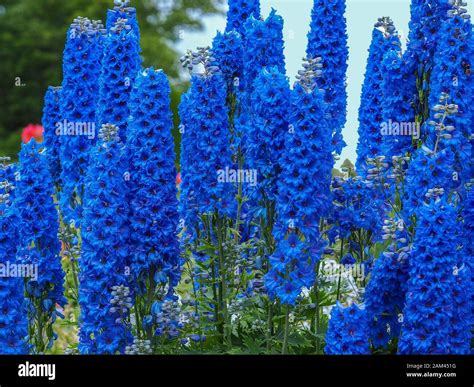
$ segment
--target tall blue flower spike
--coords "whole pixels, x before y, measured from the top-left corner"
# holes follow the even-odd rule
[[[192,77],[190,90],[183,96],[180,108],[181,126],[183,137],[181,148],[181,213],[188,230],[193,230],[197,223],[197,214],[213,214],[217,212],[221,216],[231,216],[235,211],[235,185],[230,181],[226,181],[226,170],[234,168],[230,148],[230,138],[228,108],[226,104],[226,86],[225,81],[219,69],[213,65],[212,56],[208,48],[200,48],[197,53],[188,53],[193,59],[196,66],[200,64],[203,71],[201,73],[195,72]],[[184,66],[190,61],[190,57],[182,58]]]
[[[268,17],[264,20],[258,19],[254,16],[249,17],[245,23],[243,62],[244,67],[243,72],[245,91],[249,99],[254,89],[253,84],[260,72],[264,67],[272,67],[276,66],[282,74],[286,74],[285,65],[283,31],[283,18],[277,14],[273,8]]]
[[[271,298],[278,297],[283,304],[294,305],[303,287],[311,287],[315,280],[315,267],[325,246],[320,237],[319,226],[320,219],[329,213],[331,172],[334,162],[331,145],[332,133],[325,120],[320,118],[324,115],[323,93],[317,88],[316,79],[319,75],[321,58],[305,60],[304,71],[300,72],[291,97],[290,125],[285,135],[285,144],[281,159],[282,172],[279,179],[277,204],[278,220],[274,230],[274,235],[277,245],[275,253],[269,259],[270,269],[265,278],[265,286]]]
[[[60,136],[57,135],[57,128],[61,118],[61,100],[62,96],[61,87],[48,87],[45,97],[44,102],[43,117],[42,121],[44,129],[44,140],[48,155],[51,174],[54,182],[58,186],[61,172],[60,157],[60,149],[61,145]]]
[[[359,137],[357,148],[357,160],[356,165],[358,174],[365,178],[368,169],[367,160],[379,156],[383,153],[381,128],[383,121],[383,95],[382,84],[383,78],[382,65],[384,55],[395,46],[400,46],[399,37],[391,19],[385,17],[379,19],[374,28],[368,58],[359,111],[359,127],[358,131]]]
[[[252,16],[256,18],[260,18],[260,0],[229,0],[229,9],[227,15],[227,19],[226,32],[230,32],[234,30],[240,34],[244,34],[244,25],[247,19]]]
[[[130,0],[114,0],[114,8],[107,11],[106,26],[107,31],[111,31],[119,20],[125,20],[125,22],[133,31],[138,41],[140,41],[140,33],[136,10],[134,7],[130,7]]]
[[[132,278],[136,281],[136,295],[142,296],[158,286],[167,288],[166,292],[172,295],[180,279],[179,250],[177,231],[179,221],[175,163],[174,140],[171,131],[173,127],[172,113],[170,109],[170,87],[165,72],[149,68],[139,73],[133,88],[129,104],[130,112],[127,147],[130,163],[130,187],[131,259]]]
[[[277,193],[277,182],[281,169],[279,163],[284,147],[284,138],[288,130],[291,92],[287,77],[279,71],[277,67],[263,68],[254,84],[254,92],[251,97],[254,116],[248,132],[245,157],[247,168],[256,171],[257,182],[251,186],[246,185],[247,193],[257,204],[265,199],[275,201]]]
[[[447,117],[445,121],[446,125],[455,128],[449,133],[450,137],[445,138],[441,148],[449,147],[456,155],[456,164],[457,180],[460,186],[470,180],[473,176],[472,148],[474,144],[473,134],[474,116],[472,106],[474,99],[474,78],[471,73],[471,68],[473,64],[474,50],[474,42],[472,30],[472,24],[466,10],[458,2],[454,2],[453,9],[449,12],[449,16],[438,33],[439,36],[433,69],[431,75],[431,87],[430,98],[431,116],[435,119],[439,112],[434,109],[437,105],[439,96],[443,93],[448,94],[450,103],[457,105],[458,110],[457,114]],[[435,126],[427,124],[431,143],[435,143],[436,133]]]
[[[7,277],[0,277],[0,354],[12,355],[27,354],[28,350],[26,343],[28,332],[28,327],[27,314],[24,306],[23,278],[5,276]],[[18,237],[18,219],[13,204],[15,195],[14,184],[15,184],[14,177],[15,166],[8,163],[10,159],[3,157],[0,160],[0,264],[4,265],[16,263],[16,253]]]
[[[61,183],[60,202],[61,211],[65,222],[69,223],[73,222],[76,226],[80,226],[80,220],[82,216],[82,202],[84,190],[84,180],[89,163],[89,154],[96,141],[96,135],[97,121],[96,112],[99,88],[99,79],[103,49],[103,42],[105,31],[100,21],[93,21],[80,17],[75,19],[68,31],[63,61],[63,71],[64,75],[62,84],[59,129],[56,133],[60,138]]]
[[[456,160],[455,153],[452,148],[445,145],[452,137],[452,133],[457,130],[454,126],[448,125],[448,121],[459,113],[458,106],[450,102],[450,96],[444,93],[439,96],[439,102],[432,107],[434,119],[427,123],[433,127],[433,135],[427,140],[423,146],[414,153],[411,161],[406,172],[405,187],[403,198],[403,210],[407,219],[416,214],[426,200],[426,194],[429,188],[443,188],[446,192],[459,191],[460,187],[458,179],[455,179],[456,175]]]
[[[119,127],[119,136],[125,143],[126,139],[127,121],[130,114],[128,104],[134,81],[140,69],[141,64],[140,49],[138,38],[130,25],[128,25],[126,19],[118,19],[108,33],[105,43],[102,70],[100,77],[99,102],[97,111],[99,126],[106,124],[112,124]]]
[[[410,81],[413,75],[407,72],[407,66],[404,58],[401,53],[401,46],[395,45],[383,56],[382,69],[383,78],[382,85],[383,99],[382,108],[383,118],[381,130],[382,131],[382,155],[385,156],[387,161],[391,162],[393,156],[404,156],[411,153],[413,149],[413,142],[416,142],[421,136],[421,126],[415,122],[415,111],[413,106],[415,102],[416,98],[414,91],[410,86]]]
[[[346,76],[348,64],[347,25],[345,17],[346,5],[345,0],[314,0],[311,16],[310,31],[308,35],[307,57],[323,57],[323,72],[318,82],[319,88],[325,91],[324,98],[327,105],[327,114],[329,122],[334,132],[333,137],[333,144],[335,152],[340,154],[345,144],[342,137],[342,130],[346,122],[347,106]]]
[[[399,344],[399,354],[470,354],[471,333],[470,329],[472,321],[470,301],[472,290],[470,267],[462,263],[458,248],[461,228],[457,219],[458,208],[448,202],[442,188],[428,189],[427,196],[429,202],[419,210],[413,250],[410,259],[409,280],[405,308],[403,314],[403,324]]]
[[[332,309],[326,336],[326,340],[325,353],[329,355],[368,355],[370,352],[368,337],[368,323],[365,309],[354,303],[349,306],[344,306],[338,302]]]
[[[407,58],[409,67],[420,75],[431,67],[438,42],[438,33],[448,15],[448,11],[451,7],[450,0],[412,0],[410,8],[411,10],[411,19],[409,23],[409,29],[407,53]]]
[[[226,81],[228,87],[228,91],[239,90],[240,81],[243,77],[243,64],[244,42],[241,35],[233,29],[232,31],[223,33],[218,32],[213,41],[212,48],[213,56],[215,60],[215,64],[221,71]]]
[[[131,338],[128,322],[129,312],[132,305],[128,286],[130,270],[129,263],[130,252],[129,247],[130,231],[129,227],[128,180],[128,162],[124,146],[118,135],[118,126],[107,124],[101,127],[98,141],[92,153],[92,161],[86,179],[86,190],[84,198],[84,217],[82,227],[82,255],[80,261],[80,284],[79,299],[81,310],[81,316],[79,338],[79,349],[82,354],[108,354],[123,353]]]
[[[388,207],[379,193],[378,195],[379,188],[375,187],[368,181],[361,178],[360,176],[344,179],[336,175],[332,182],[333,201],[334,207],[331,212],[329,219],[331,223],[335,225],[329,235],[334,243],[335,234],[342,238],[346,238],[350,236],[351,232],[359,229],[363,229],[371,232],[377,239],[382,230],[384,215]]]
[[[408,277],[408,268],[410,253],[409,236],[401,219],[387,218],[384,223],[384,232],[383,239],[392,241],[387,248],[375,262],[371,275],[364,294],[366,312],[368,320],[370,340],[375,349],[387,348],[391,341],[397,339],[400,333],[401,318],[406,296]]]
[[[29,323],[37,333],[37,337],[30,337],[30,341],[35,352],[42,352],[52,346],[56,335],[53,331],[52,325],[58,316],[62,317],[55,307],[66,305],[66,300],[63,294],[64,273],[62,269],[60,253],[61,245],[58,239],[59,223],[58,215],[53,197],[54,191],[54,184],[50,173],[48,159],[44,146],[33,139],[27,143],[23,144],[19,155],[18,180],[16,184],[14,205],[18,220],[17,259],[23,264],[30,265],[38,275],[30,275],[25,281],[25,296],[27,300]]]

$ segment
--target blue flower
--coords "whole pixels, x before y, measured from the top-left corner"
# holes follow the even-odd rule
[[[338,302],[332,309],[327,331],[326,336],[326,340],[325,353],[329,355],[366,355],[370,354],[368,338],[368,324],[365,310],[354,303],[352,305],[345,307]]]
[[[82,215],[82,203],[84,179],[89,163],[89,153],[95,142],[95,129],[97,125],[96,113],[99,87],[98,88],[104,37],[101,24],[89,21],[88,19],[77,18],[68,31],[63,60],[63,69],[64,77],[62,83],[60,117],[58,124],[61,131],[55,133],[60,135],[61,188],[60,197],[60,205],[63,218],[67,223],[72,222],[79,226]],[[89,130],[83,128],[92,128],[94,132],[91,137]],[[49,134],[45,138],[48,144]]]
[[[0,277],[0,354],[26,354],[28,350],[26,343],[28,323],[26,311],[23,306],[24,297],[23,292],[23,279],[14,277]],[[0,166],[0,195],[8,195],[0,198],[0,264],[5,265],[9,262],[12,264],[16,263],[16,252],[18,236],[18,219],[12,204],[14,200],[14,179],[13,174],[15,167],[11,164],[9,165],[1,163]]]
[[[231,156],[228,108],[226,104],[226,85],[223,76],[218,73],[207,76],[203,75],[194,75],[191,82],[191,88],[182,98],[180,107],[181,127],[183,134],[181,149],[181,176],[182,180],[180,200],[181,215],[185,222],[185,227],[192,233],[198,222],[198,214],[213,214],[217,212],[221,216],[231,216],[235,211],[235,183],[226,178],[226,170],[233,169],[233,161]]]
[[[301,73],[301,77],[292,93],[290,112],[290,128],[285,133],[285,141],[280,163],[282,171],[278,183],[278,192],[277,203],[278,219],[273,232],[277,245],[276,250],[270,262],[283,259],[278,265],[271,266],[265,278],[267,291],[272,298],[278,297],[283,303],[294,304],[303,287],[311,287],[315,280],[315,265],[319,260],[325,245],[321,239],[319,231],[319,220],[328,214],[331,194],[330,189],[331,175],[334,161],[331,147],[332,133],[325,119],[321,119],[325,110],[322,92],[316,87],[314,76],[314,60],[309,60],[307,68]]]
[[[449,132],[451,138],[445,139],[440,145],[441,149],[449,147],[456,156],[455,168],[458,175],[458,180],[461,185],[471,178],[472,152],[474,141],[471,137],[474,118],[472,105],[474,89],[474,78],[471,73],[471,68],[473,64],[474,44],[472,29],[472,24],[469,19],[465,19],[458,14],[445,20],[440,30],[431,78],[430,105],[432,118],[440,111],[435,110],[439,102],[439,97],[444,93],[449,96],[449,103],[457,105],[457,113],[449,116],[445,119],[444,124],[455,128]],[[428,125],[430,141],[434,145],[436,134],[435,125]]]
[[[234,30],[224,33],[218,32],[213,41],[212,46],[212,51],[216,66],[220,69],[226,80],[229,91],[234,89],[238,90],[240,85],[240,79],[242,79],[243,74],[243,40],[241,35]]]
[[[470,267],[464,264],[459,254],[458,247],[461,237],[460,233],[461,227],[457,220],[458,208],[448,202],[444,194],[441,198],[435,197],[418,211],[418,215],[414,245],[410,260],[408,289],[403,317],[402,331],[399,342],[399,354],[470,354],[471,328],[472,319],[470,314],[471,308],[469,304],[472,291]]]
[[[25,294],[29,299],[32,306],[31,313],[29,313],[30,325],[34,326],[38,324],[49,326],[45,331],[51,329],[56,317],[56,304],[62,306],[66,304],[63,291],[64,274],[61,265],[61,259],[60,255],[61,245],[58,239],[59,221],[57,212],[53,197],[54,187],[49,168],[48,157],[42,144],[37,144],[33,138],[29,143],[23,144],[19,156],[20,162],[18,170],[19,178],[16,185],[15,199],[14,204],[18,219],[17,259],[23,264],[33,265],[37,268],[38,278],[30,277],[25,281]],[[35,347],[35,351],[43,351],[47,348]]]
[[[131,262],[132,273],[137,283],[137,295],[145,294],[150,286],[153,290],[158,285],[169,285],[169,292],[172,293],[180,278],[179,255],[179,247],[176,233],[179,221],[177,191],[175,182],[176,174],[174,144],[172,133],[173,124],[170,106],[170,87],[166,76],[163,71],[159,71],[149,68],[139,73],[133,88],[129,104],[131,115],[129,120],[127,147],[130,163],[130,190],[129,195],[130,199],[131,249],[132,253]],[[147,285],[147,281],[154,276],[154,283]]]
[[[401,322],[400,318],[404,305],[407,288],[408,274],[408,265],[410,252],[409,241],[409,236],[402,226],[401,220],[388,219],[384,227],[389,229],[392,239],[391,243],[378,259],[376,259],[364,295],[365,304],[369,327],[369,336],[372,343],[375,348],[386,348],[391,340],[398,338],[400,332]]]
[[[406,219],[415,214],[422,207],[426,200],[426,195],[429,189],[434,188],[442,188],[449,192],[452,188],[454,183],[453,179],[454,167],[454,156],[450,149],[446,148],[439,152],[433,153],[426,148],[419,148],[414,154],[407,170],[405,184],[405,193],[403,197],[403,211]]]
[[[119,135],[121,139],[126,140],[127,121],[130,114],[128,104],[134,81],[140,69],[141,64],[139,40],[134,30],[129,27],[123,19],[119,19],[110,30],[105,41],[104,54],[102,61],[102,69],[99,82],[99,100],[97,112],[98,123],[100,127],[105,124],[113,124],[120,128]]]
[[[350,254],[347,254],[343,256],[341,260],[341,264],[346,265],[352,265],[358,261]]]
[[[276,66],[281,74],[285,74],[285,63],[283,33],[283,20],[281,16],[277,15],[273,8],[267,19],[261,20],[255,15],[248,18],[244,25],[245,29],[243,34],[244,38],[244,43],[243,62],[244,68],[243,73],[246,95],[250,98],[254,89],[253,83],[258,76],[261,70],[265,67],[269,68]]]
[[[329,219],[333,225],[332,234],[333,239],[337,234],[342,238],[347,238],[351,232],[359,229],[363,229],[371,232],[376,240],[380,238],[380,233],[383,223],[384,216],[387,206],[380,194],[379,191],[373,184],[358,177],[344,179],[340,177],[335,177],[332,182],[333,206]]]
[[[319,57],[323,58],[323,71],[321,76],[318,81],[319,88],[325,91],[324,98],[327,105],[327,109],[326,113],[334,128],[333,141],[333,145],[336,152],[340,154],[345,144],[342,138],[342,129],[346,123],[347,104],[346,77],[348,56],[347,35],[346,31],[347,27],[344,15],[346,9],[345,0],[315,0],[312,11],[311,16],[310,32],[308,34],[308,44],[306,52],[308,56],[312,58]]]
[[[448,11],[451,7],[448,1],[442,0],[412,0],[411,5],[411,19],[409,23],[409,29],[407,53],[409,60],[413,65],[413,70],[417,71],[421,75],[423,71],[420,69],[424,68],[428,69],[431,66],[438,41],[438,32],[441,27],[448,16]]]
[[[244,24],[251,15],[257,19],[260,17],[260,0],[229,0],[229,9],[227,13],[227,19],[226,32],[230,32],[234,30],[239,33],[244,33]]]
[[[116,24],[119,19],[126,20],[126,24],[130,27],[136,37],[140,42],[140,32],[135,8],[127,6],[115,6],[114,8],[107,11],[106,26],[107,31],[110,31]]]
[[[81,316],[79,340],[79,350],[84,354],[113,354],[124,351],[131,338],[126,322],[129,312],[115,306],[113,287],[127,286],[129,267],[129,209],[127,201],[128,183],[126,178],[128,169],[127,155],[124,146],[118,136],[118,127],[111,125],[105,125],[100,130],[99,139],[92,153],[93,161],[89,168],[86,179],[84,201],[84,215],[82,227],[82,255],[80,261],[80,284],[79,299],[81,310]]]
[[[60,136],[56,134],[57,125],[60,121],[61,117],[61,112],[60,110],[61,106],[62,92],[60,87],[49,87],[45,95],[44,102],[43,117],[42,121],[44,129],[44,142],[48,155],[51,174],[53,178],[54,183],[58,185],[61,171],[60,158],[60,145],[61,147]]]
[[[265,199],[275,201],[277,190],[277,180],[281,171],[279,163],[283,151],[285,134],[289,129],[290,90],[287,77],[279,71],[277,67],[263,69],[255,81],[254,86],[254,92],[251,99],[253,112],[252,123],[246,135],[246,153],[245,158],[247,168],[256,171],[257,181],[255,186],[246,185],[247,194],[258,203]]]
[[[401,52],[400,46],[395,45],[383,56],[382,69],[383,79],[382,83],[383,97],[382,110],[383,108],[383,118],[381,130],[386,129],[386,133],[383,133],[382,153],[390,163],[393,156],[403,156],[412,151],[412,137],[416,139],[420,137],[421,127],[417,128],[418,132],[414,133],[417,123],[414,122],[415,114],[413,106],[416,96],[414,90],[410,86],[414,74],[410,73]],[[411,125],[412,133],[404,133],[402,125]]]
[[[368,158],[374,158],[383,154],[382,144],[383,138],[381,131],[381,125],[384,121],[383,112],[384,105],[382,84],[384,75],[382,66],[384,55],[396,45],[400,45],[400,41],[392,21],[388,18],[381,18],[375,26],[372,36],[372,41],[370,46],[364,82],[362,89],[361,103],[359,110],[359,126],[358,130],[359,138],[357,148],[357,160],[356,165],[358,174],[363,177],[366,177],[368,168],[367,161]]]

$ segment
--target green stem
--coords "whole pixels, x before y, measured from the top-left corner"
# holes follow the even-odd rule
[[[268,309],[267,322],[267,326],[266,341],[267,341],[266,345],[267,351],[271,351],[272,346],[273,326],[273,304],[271,300],[268,300]]]
[[[284,355],[288,354],[288,348],[289,328],[289,322],[290,306],[286,304],[285,326],[284,327],[284,339],[283,343],[282,354]]]
[[[339,271],[338,280],[337,290],[336,301],[339,301],[340,294],[341,280],[342,275],[341,274],[341,267],[339,267]],[[341,238],[340,258],[339,262],[340,266],[342,265],[341,260],[342,262],[344,247],[344,238]]]

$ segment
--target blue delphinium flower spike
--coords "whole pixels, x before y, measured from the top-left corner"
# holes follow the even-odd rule
[[[384,240],[391,240],[391,244],[387,248],[375,262],[364,296],[366,312],[369,326],[369,337],[375,349],[386,348],[391,340],[399,337],[401,322],[400,316],[403,310],[407,288],[409,253],[410,255],[409,238],[402,220],[389,218],[384,221]]]
[[[311,287],[315,280],[315,266],[321,256],[324,246],[319,234],[319,220],[329,212],[331,173],[334,161],[331,147],[332,133],[325,119],[321,119],[325,109],[322,92],[317,88],[316,78],[319,74],[316,70],[321,58],[305,60],[305,71],[299,74],[299,79],[292,93],[289,126],[285,134],[285,143],[280,162],[282,172],[279,179],[277,204],[278,220],[273,231],[277,245],[275,253],[269,259],[270,269],[265,278],[265,286],[271,298],[278,297],[282,303],[294,305],[303,287]]]
[[[79,341],[79,351],[84,354],[109,354],[122,353],[131,338],[127,322],[130,306],[127,297],[119,298],[128,292],[123,288],[128,286],[129,262],[130,251],[128,247],[129,235],[129,209],[127,200],[128,188],[128,164],[124,146],[119,137],[117,126],[106,124],[101,127],[98,141],[92,153],[92,161],[86,179],[84,202],[84,215],[82,227],[82,255],[80,261],[80,286],[79,299],[81,310]],[[120,287],[119,292],[113,287]]]
[[[458,208],[447,201],[443,189],[429,189],[427,195],[430,200],[419,210],[413,251],[410,258],[409,280],[403,319],[402,331],[399,343],[399,354],[469,354],[471,338],[470,296],[472,292],[471,275],[469,266],[462,263],[458,250],[460,242],[460,226],[457,220]]]
[[[180,278],[179,255],[177,228],[179,223],[174,144],[172,133],[173,123],[170,107],[170,85],[164,72],[149,68],[139,73],[133,88],[129,104],[131,115],[129,121],[127,147],[130,163],[130,203],[131,211],[130,218],[131,228],[132,274],[137,284],[136,294],[141,295],[158,286],[168,288],[168,292],[172,293]],[[152,283],[146,284],[153,277]]]
[[[58,185],[61,171],[60,160],[60,145],[61,147],[60,136],[57,135],[57,126],[61,118],[61,114],[60,110],[61,106],[61,87],[49,87],[45,95],[42,121],[44,129],[44,140],[48,155],[51,173],[54,183]]]
[[[383,154],[382,145],[381,125],[383,122],[383,96],[382,83],[383,79],[382,64],[384,55],[395,45],[400,45],[400,41],[398,35],[391,19],[385,17],[379,19],[374,28],[368,58],[359,111],[359,127],[358,131],[359,137],[357,148],[357,160],[356,165],[358,174],[364,178],[367,174],[367,159],[374,158]]]
[[[366,313],[364,309],[354,303],[346,307],[338,302],[332,309],[326,336],[326,340],[325,353],[329,355],[366,355],[370,354],[368,338],[368,325]]]
[[[187,227],[193,228],[197,223],[196,214],[213,214],[217,211],[221,216],[232,215],[235,210],[235,183],[228,175],[233,169],[233,164],[230,148],[230,138],[228,108],[226,104],[226,85],[223,77],[214,66],[208,67],[207,61],[203,73],[194,74],[191,81],[191,89],[183,96],[180,108],[181,128],[183,135],[181,155],[181,213]]]
[[[280,73],[277,67],[263,68],[254,84],[254,91],[252,98],[253,119],[246,137],[246,167],[256,172],[257,180],[254,185],[246,185],[248,195],[258,203],[263,199],[275,201],[277,192],[277,180],[281,171],[279,163],[284,146],[285,135],[288,130],[289,120],[290,98],[291,94],[288,79],[284,74]]]
[[[260,0],[229,0],[229,9],[227,15],[227,19],[226,32],[229,32],[233,30],[241,34],[244,32],[244,24],[247,19],[251,16],[256,18],[260,18]]]
[[[141,64],[140,49],[138,38],[134,31],[127,23],[127,19],[118,19],[108,33],[105,43],[103,60],[99,83],[99,102],[97,111],[99,127],[105,124],[112,124],[119,127],[119,136],[125,143],[126,139],[127,120],[130,114],[128,104],[134,81],[140,69]]]
[[[23,282],[23,278],[12,277],[8,275],[0,277],[0,354],[12,355],[27,354],[28,350],[26,343],[28,332],[27,312],[23,306],[24,301]],[[14,172],[15,168],[13,164],[7,164],[8,158],[1,158],[0,163],[0,263],[3,265],[12,264],[16,264],[16,253],[18,237],[18,219],[13,206],[15,193],[14,186],[15,182],[14,177]]]
[[[69,223],[73,222],[79,227],[82,214],[83,183],[89,162],[89,153],[95,142],[97,125],[96,112],[99,91],[98,84],[102,57],[104,29],[101,23],[82,18],[76,18],[68,31],[63,61],[63,70],[64,76],[62,84],[60,118],[56,133],[60,138],[61,183],[60,202],[61,211],[65,222]]]
[[[25,294],[28,302],[30,326],[34,326],[33,331],[40,335],[48,335],[43,337],[30,338],[36,352],[42,352],[51,347],[53,343],[52,325],[57,317],[56,306],[64,306],[66,302],[63,292],[64,273],[61,266],[61,245],[58,239],[59,221],[57,212],[53,197],[54,189],[53,181],[50,173],[48,159],[44,146],[33,139],[27,143],[23,144],[19,156],[20,162],[18,171],[15,194],[15,210],[18,215],[18,225],[17,258],[23,264],[30,265],[38,275],[30,275],[25,282]],[[43,327],[42,331],[37,330],[39,326]]]
[[[327,114],[334,128],[333,145],[336,152],[340,154],[345,144],[342,137],[342,129],[346,122],[347,104],[346,77],[348,57],[347,32],[347,23],[344,15],[346,8],[345,0],[315,0],[311,14],[310,32],[308,34],[308,44],[306,52],[309,57],[323,57],[323,69],[322,74],[318,82],[319,88],[325,91],[324,98],[327,105]]]

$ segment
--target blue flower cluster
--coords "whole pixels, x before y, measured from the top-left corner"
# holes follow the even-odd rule
[[[469,354],[471,337],[470,328],[472,321],[470,317],[471,274],[468,265],[462,265],[458,250],[460,225],[457,220],[458,208],[449,203],[444,195],[440,197],[435,195],[430,202],[422,207],[419,212],[413,251],[411,255],[410,262],[408,289],[405,308],[403,314],[403,324],[399,344],[399,353],[404,354]]]
[[[366,312],[363,308],[354,303],[349,306],[345,307],[338,302],[332,309],[326,336],[326,340],[325,353],[329,355],[366,355],[370,354],[368,338],[368,324]]]
[[[0,354],[14,355],[27,353],[26,339],[28,334],[27,327],[28,327],[27,316],[23,306],[24,299],[23,290],[23,278],[8,277],[0,277]],[[5,265],[9,262],[16,263],[16,254],[18,233],[17,216],[12,205],[14,198],[14,178],[13,174],[14,168],[14,164],[6,164],[7,160],[3,159],[0,165],[0,264]]]
[[[258,76],[261,70],[265,67],[269,68],[276,66],[281,74],[286,74],[285,65],[283,31],[283,18],[277,14],[273,8],[267,19],[263,20],[258,19],[254,16],[249,17],[244,25],[245,29],[244,35],[243,72],[245,87],[245,91],[249,99],[252,94],[254,89],[253,83]]]
[[[280,160],[282,171],[278,184],[278,198],[277,203],[278,221],[273,232],[277,243],[276,251],[270,258],[270,270],[265,277],[265,283],[268,294],[273,298],[278,297],[283,304],[294,304],[303,287],[311,287],[315,280],[315,266],[321,256],[324,246],[319,234],[319,220],[328,214],[330,203],[330,190],[331,174],[334,162],[331,149],[332,133],[325,120],[320,118],[324,115],[325,106],[322,92],[317,88],[314,77],[314,61],[310,59],[306,68],[307,74],[301,73],[301,78],[296,84],[291,96],[290,126],[285,135],[285,145]]]
[[[241,35],[233,29],[232,31],[223,33],[218,32],[212,43],[212,52],[216,61],[215,65],[218,67],[225,78],[228,86],[229,91],[233,89],[239,90],[240,83],[240,79],[242,79],[243,73],[243,40]]]
[[[97,111],[99,127],[105,124],[113,124],[120,128],[119,135],[121,139],[126,140],[127,120],[130,114],[128,104],[134,81],[140,69],[141,64],[140,51],[140,47],[137,35],[125,19],[118,19],[108,33],[105,43],[102,65],[102,70],[100,76],[99,102]]]
[[[418,128],[418,133],[404,133],[402,125],[415,125],[414,119],[415,115],[413,104],[416,98],[414,91],[410,86],[411,79],[414,75],[407,71],[408,68],[401,54],[400,46],[394,45],[392,49],[387,52],[383,58],[382,66],[383,82],[382,80],[383,100],[382,108],[383,110],[383,123],[386,127],[387,131],[383,138],[382,149],[382,153],[390,163],[393,156],[404,156],[412,150],[412,138],[420,136],[421,128]],[[392,127],[394,124],[398,126],[397,132]]]
[[[447,191],[451,191],[456,182],[452,179],[455,172],[454,165],[454,154],[448,147],[441,151],[434,153],[429,148],[424,147],[417,150],[414,154],[406,172],[405,187],[405,192],[403,198],[403,210],[406,221],[413,215],[416,214],[426,200],[426,194],[430,188],[442,188]]]
[[[473,64],[474,50],[474,44],[471,21],[457,14],[446,20],[438,33],[439,37],[431,78],[430,107],[436,107],[439,96],[445,93],[449,96],[449,102],[458,106],[458,113],[445,119],[445,125],[455,127],[450,133],[450,138],[444,139],[441,149],[448,146],[456,155],[456,170],[459,176],[459,182],[465,182],[471,180],[472,156],[472,149],[474,141],[471,137],[473,132],[474,118],[472,111],[472,103],[474,96],[474,78],[471,73],[471,68]],[[436,135],[433,125],[429,125],[432,144]],[[432,109],[433,116],[438,112]]]
[[[370,279],[364,294],[365,305],[369,327],[369,336],[374,348],[386,348],[391,340],[395,339],[399,336],[401,324],[400,317],[404,307],[408,277],[408,264],[410,251],[408,234],[401,219],[386,219],[384,227],[384,239],[391,239],[391,243],[376,261],[372,270]]]
[[[194,75],[191,81],[191,89],[183,96],[180,108],[181,128],[183,132],[181,154],[181,176],[182,180],[181,193],[181,213],[187,228],[191,233],[197,222],[196,214],[213,214],[217,212],[221,216],[232,215],[235,211],[235,183],[227,180],[229,170],[233,168],[233,163],[230,150],[230,139],[228,109],[226,105],[226,85],[223,76],[219,73],[214,73],[207,75]]]
[[[257,19],[261,18],[260,17],[260,0],[229,0],[229,9],[227,13],[227,18],[226,33],[234,30],[242,35],[244,32],[244,25],[247,19],[252,16]]]
[[[110,31],[116,24],[120,19],[124,20],[131,28],[139,42],[140,40],[140,32],[137,18],[136,9],[129,6],[130,0],[116,0],[114,8],[107,11],[106,25],[107,31],[111,32]]]
[[[327,105],[327,114],[332,126],[334,130],[333,141],[333,145],[336,152],[340,154],[345,144],[342,137],[342,129],[346,123],[347,104],[346,77],[348,56],[347,35],[346,28],[347,30],[346,20],[344,14],[346,9],[345,0],[315,0],[311,15],[310,31],[308,34],[308,46],[306,52],[309,57],[313,58],[318,57],[322,57],[323,61],[323,72],[318,82],[319,88],[325,91],[324,98]]]
[[[147,290],[146,281],[153,275],[153,284],[147,285],[154,289],[156,285],[169,285],[169,293],[173,291],[180,278],[179,259],[179,247],[176,233],[179,222],[177,192],[175,181],[176,175],[174,143],[171,131],[173,127],[172,113],[170,109],[170,88],[168,80],[164,72],[149,68],[139,73],[134,85],[129,102],[130,116],[127,135],[127,150],[130,162],[130,209],[132,260],[131,266],[134,279],[138,281],[138,293],[141,294]]]
[[[28,299],[30,325],[34,319],[43,319],[53,324],[57,316],[62,317],[56,310],[56,305],[62,306],[66,304],[63,287],[64,277],[60,258],[61,245],[58,239],[59,222],[57,210],[53,199],[54,187],[49,168],[48,159],[44,146],[32,139],[27,144],[23,144],[19,156],[20,162],[18,170],[19,178],[16,185],[14,206],[18,219],[17,259],[23,264],[32,265],[37,269],[37,278],[30,276],[25,282],[25,294]],[[52,340],[47,344],[48,348],[52,346]]]
[[[130,272],[128,259],[129,255],[129,209],[125,199],[129,190],[127,179],[128,163],[124,146],[118,136],[118,127],[108,124],[101,127],[98,141],[91,155],[92,162],[87,173],[84,200],[85,205],[82,227],[82,253],[80,261],[80,286],[79,299],[81,310],[81,319],[79,339],[79,351],[84,354],[112,354],[123,351],[130,337],[129,330],[125,323],[128,313],[114,301],[113,287],[127,286]]]
[[[89,162],[89,153],[95,141],[96,115],[99,79],[103,46],[104,32],[102,23],[82,18],[77,18],[68,30],[63,59],[63,77],[61,96],[60,121],[58,120],[62,132],[55,132],[60,135],[60,142],[61,182],[60,204],[63,217],[67,223],[74,221],[78,227],[82,213],[83,185],[85,176]],[[90,134],[91,128],[94,133]]]
[[[56,185],[59,184],[60,174],[61,174],[60,155],[60,149],[61,145],[60,138],[56,133],[57,125],[60,121],[61,117],[61,106],[62,92],[61,87],[49,87],[45,95],[44,102],[43,117],[42,121],[44,129],[44,140],[48,155],[51,174]]]
[[[254,85],[254,92],[251,97],[253,113],[252,120],[247,136],[245,161],[248,168],[255,171],[258,179],[255,186],[249,186],[247,192],[249,197],[258,203],[262,200],[275,200],[277,192],[277,180],[281,171],[280,160],[284,146],[285,135],[289,129],[289,115],[291,94],[288,79],[284,74],[280,73],[277,67],[264,68],[256,79]]]
[[[471,289],[474,289],[474,262],[472,258],[474,255],[474,242],[472,236],[474,233],[474,194],[473,185],[474,181],[472,181],[466,192],[466,196],[462,210],[463,228],[463,244],[462,255],[464,258],[465,264],[469,267],[471,274]],[[474,291],[471,291],[470,309],[471,318],[474,318]],[[473,325],[474,321],[470,324]]]
[[[351,177],[346,179],[335,176],[332,182],[333,202],[334,205],[329,220],[334,226],[329,232],[329,237],[331,242],[335,242],[336,235],[342,238],[347,238],[352,232],[358,229],[363,229],[372,232],[376,238],[382,229],[384,216],[387,206],[376,188],[371,182],[366,181],[359,177]]]
[[[356,165],[358,174],[364,178],[367,174],[367,159],[374,158],[383,154],[382,146],[383,138],[381,131],[381,126],[384,120],[383,113],[384,102],[382,84],[384,76],[383,71],[383,61],[384,55],[396,45],[399,46],[400,42],[397,32],[390,18],[381,18],[375,25],[372,36],[372,41],[370,46],[364,82],[362,89],[361,104],[359,110],[359,139],[357,147],[357,160]]]
[[[409,23],[409,29],[407,53],[407,57],[412,69],[422,76],[423,72],[431,67],[438,41],[438,32],[448,15],[448,11],[451,7],[450,2],[446,0],[411,0],[411,19]]]

